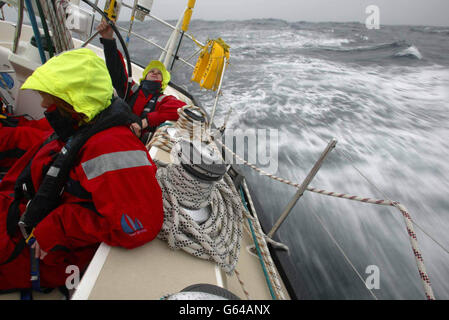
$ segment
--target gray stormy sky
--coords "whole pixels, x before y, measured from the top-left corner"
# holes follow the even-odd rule
[[[449,26],[449,0],[197,0],[193,13],[192,19],[217,20],[239,20],[263,18],[273,18],[291,21],[305,21],[320,22],[327,21],[346,22],[350,21],[364,23],[369,14],[364,12],[368,5],[375,5],[379,7],[380,19],[380,24],[391,25],[401,24],[406,25],[416,25]],[[165,19],[178,19],[186,7],[188,0],[154,0],[152,12],[155,16]],[[129,20],[131,10],[122,10],[119,20]],[[4,7],[8,17],[16,15],[11,8]],[[99,7],[103,9],[105,0],[99,0]],[[131,5],[134,0],[122,0]]]
[[[368,5],[378,5],[380,12],[380,24],[432,25],[449,26],[449,0],[197,0],[192,19],[219,20],[239,20],[257,18],[275,18],[290,21],[336,21],[340,22],[353,21],[364,23],[368,15],[365,10]],[[154,15],[167,19],[177,19],[187,4],[187,0],[163,0],[154,2],[153,11]]]

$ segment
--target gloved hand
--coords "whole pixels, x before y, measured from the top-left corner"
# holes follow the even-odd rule
[[[42,260],[44,259],[47,254],[47,252],[43,251],[40,247],[37,241],[38,240],[36,240],[31,247],[34,249],[35,253],[35,257],[36,259],[39,258]]]
[[[106,39],[110,39],[110,40],[114,39],[113,34],[114,36],[114,32],[112,28],[108,23],[106,20],[102,19],[102,20],[96,29],[100,34],[102,38]]]

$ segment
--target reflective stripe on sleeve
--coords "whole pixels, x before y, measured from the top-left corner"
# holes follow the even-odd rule
[[[148,159],[145,151],[141,150],[136,150],[132,151],[127,151],[110,153],[102,155],[82,163],[82,166],[88,180],[93,179],[105,173],[117,170],[145,166],[150,166],[152,165]]]
[[[132,87],[131,89],[134,94],[137,90],[138,90],[139,86],[138,82],[137,84],[136,82]]]

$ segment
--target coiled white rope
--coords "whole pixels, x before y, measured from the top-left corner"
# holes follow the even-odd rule
[[[274,284],[273,289],[277,299],[286,299],[282,288],[280,279],[270,255],[266,241],[274,242],[263,233],[256,217],[252,216],[243,208],[241,200],[230,177],[226,174],[224,178],[225,185],[219,184],[211,188],[210,184],[204,184],[191,177],[180,166],[168,165],[154,160],[158,166],[157,178],[163,191],[165,219],[162,229],[158,237],[168,242],[170,247],[177,249],[181,248],[189,253],[202,258],[215,260],[225,271],[235,269],[240,248],[241,227],[245,226],[242,222],[242,215],[239,216],[237,232],[238,238],[234,245],[234,249],[230,257],[234,260],[225,264],[213,251],[211,256],[208,251],[210,246],[205,250],[200,241],[196,241],[195,235],[201,234],[202,225],[198,226],[181,207],[196,208],[204,207],[208,202],[207,198],[215,196],[217,191],[232,199],[233,206],[239,208],[238,211],[242,213],[252,222],[259,247],[261,251],[261,257],[268,271],[268,281]],[[198,139],[209,144],[212,142],[210,137],[206,132],[207,124],[200,126],[189,118],[184,111],[188,108],[201,113],[206,120],[207,118],[203,111],[196,106],[188,105],[182,108],[178,109],[179,119],[176,124],[171,123],[158,129],[146,148],[156,147],[170,153],[175,143],[181,139]],[[214,225],[221,226],[221,222],[211,216],[207,222],[209,229]],[[254,213],[254,207],[244,180],[243,186],[248,196],[250,206]],[[173,138],[167,131],[170,128],[177,128],[177,137]],[[227,214],[235,211],[229,204],[225,210]],[[249,293],[244,289],[245,296],[249,299]],[[173,186],[172,181],[176,181],[177,188]],[[240,284],[243,283],[236,272]],[[217,214],[222,216],[225,211]],[[227,188],[231,189],[224,192]]]
[[[177,132],[177,137],[189,140],[202,141],[210,141],[206,134],[206,129],[208,126],[207,120],[204,124],[194,121],[184,112],[187,109],[198,112],[202,115],[205,120],[207,116],[201,108],[193,105],[186,105],[183,107],[177,110],[179,118],[176,122],[165,122],[163,126],[157,129],[151,139],[146,145],[148,150],[152,147],[156,147],[169,153],[170,153],[176,141],[177,140],[172,138],[168,132],[168,129],[175,128]]]
[[[170,164],[165,167],[159,167],[156,176],[163,192],[164,222],[158,238],[165,240],[171,249],[181,249],[199,258],[215,261],[226,273],[232,274],[238,261],[242,231],[243,206],[237,193],[231,178],[226,173],[223,179],[213,184],[202,182],[195,178],[185,171],[181,165]],[[210,205],[210,217],[201,225],[194,221],[184,208],[193,209],[203,208]]]

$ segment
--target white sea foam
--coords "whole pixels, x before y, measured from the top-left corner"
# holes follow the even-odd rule
[[[410,57],[415,58],[420,60],[422,59],[422,55],[419,51],[415,46],[411,46],[407,48],[396,53],[395,56],[398,57]]]

